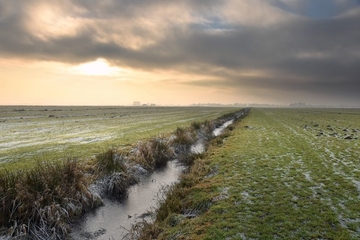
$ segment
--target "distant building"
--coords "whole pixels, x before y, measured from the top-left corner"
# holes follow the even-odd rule
[[[134,101],[133,104],[133,106],[141,106],[141,102],[139,101]]]

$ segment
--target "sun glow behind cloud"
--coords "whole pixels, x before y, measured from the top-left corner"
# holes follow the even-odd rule
[[[102,58],[100,58],[94,61],[84,63],[71,68],[71,70],[75,73],[82,75],[91,76],[117,76],[121,74],[123,70],[118,67],[116,67],[110,66],[107,60]]]
[[[69,0],[51,2],[44,0],[0,1],[0,31],[4,33],[0,35],[0,104],[127,104],[135,100],[158,103],[186,104],[194,102],[260,102],[283,103],[302,101],[311,101],[315,103],[334,103],[359,104],[359,36],[356,31],[360,17],[360,2],[356,0],[321,0],[324,7],[319,11],[319,4],[311,0],[283,0],[273,1],[261,0],[187,1],[175,2],[158,0],[152,1],[125,1],[119,0],[93,1]]]

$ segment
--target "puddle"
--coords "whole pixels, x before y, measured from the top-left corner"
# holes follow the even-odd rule
[[[75,226],[72,230],[71,238],[79,240],[84,239],[122,239],[128,232],[134,223],[141,222],[144,218],[149,221],[150,217],[146,214],[157,206],[158,199],[157,195],[161,188],[162,187],[175,183],[181,173],[182,168],[178,166],[175,161],[170,161],[164,169],[158,170],[152,174],[147,176],[142,176],[140,183],[130,187],[128,190],[128,198],[120,202],[103,199],[105,204],[105,205],[92,212],[86,214],[79,225]]]
[[[221,126],[217,128],[213,131],[213,135],[215,136],[219,136],[225,128],[232,124],[234,120],[230,120],[226,122]]]

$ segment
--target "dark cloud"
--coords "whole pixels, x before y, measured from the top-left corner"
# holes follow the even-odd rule
[[[49,35],[44,38],[38,37],[28,26],[30,6],[38,1],[10,1],[0,0],[0,56],[77,63],[89,61],[102,57],[117,65],[149,70],[156,69],[168,69],[188,72],[203,75],[204,79],[186,84],[238,89],[249,88],[254,89],[266,89],[271,100],[271,93],[283,92],[287,100],[291,101],[291,92],[302,92],[305,101],[309,95],[325,99],[336,99],[343,102],[360,103],[360,96],[357,91],[360,87],[360,31],[358,31],[360,19],[360,10],[353,1],[349,3],[352,8],[346,13],[347,8],[343,6],[336,11],[343,15],[324,19],[317,19],[296,17],[267,26],[242,23],[228,18],[221,7],[226,1],[185,1],[181,3],[170,3],[165,0],[156,0],[146,1],[142,0],[102,1],[78,1],[68,2],[69,15],[83,24],[73,35]],[[296,12],[279,1],[269,1],[286,15],[287,11]],[[269,73],[267,77],[260,74],[249,77],[245,73],[249,71]],[[130,47],[133,38],[140,41],[140,46]],[[107,38],[107,41],[99,41],[100,36]],[[175,10],[179,14],[170,19]],[[183,15],[185,20],[177,19]],[[148,26],[155,26],[154,30]]]

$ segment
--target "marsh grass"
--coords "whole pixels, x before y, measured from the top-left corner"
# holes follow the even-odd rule
[[[155,169],[158,168],[166,166],[166,165],[168,161],[173,159],[174,158],[174,154],[168,143],[168,141],[164,139],[155,138],[149,141],[151,142],[149,143],[152,154],[152,165],[153,163]]]
[[[67,236],[68,232],[68,224],[74,219],[94,207],[95,200],[93,195],[87,190],[88,182],[80,165],[74,160],[69,160],[65,162],[38,162],[35,168],[18,172],[0,172],[0,213],[1,211],[0,225],[4,226],[8,229],[6,234],[10,236],[31,236],[45,239],[51,236],[58,238],[63,238]]]
[[[133,226],[123,239],[128,240],[144,240],[153,239],[150,237],[154,236],[158,236],[163,230],[156,225],[155,225],[151,222],[145,220],[141,222],[139,222]]]
[[[184,128],[178,127],[177,128],[174,133],[175,137],[173,138],[171,142],[172,146],[174,146],[176,153],[189,151],[190,147],[197,141],[196,136],[194,136],[194,134],[189,128],[188,130]]]
[[[128,172],[126,161],[125,153],[119,152],[113,149],[109,149],[109,150],[95,156],[95,170],[96,180],[94,183],[94,188],[97,189],[99,195],[107,198],[120,200],[127,197],[127,190],[129,186],[138,182],[137,178]]]
[[[200,133],[203,132],[204,127],[203,123],[196,122],[191,125],[190,128],[186,129],[178,127],[174,133],[174,138],[170,142],[174,149],[175,154],[179,164],[183,166],[187,167],[191,166],[196,158],[201,157],[204,153],[197,153],[191,152],[191,148],[199,139],[199,137],[203,137],[204,140],[206,136],[201,136]],[[205,140],[204,143],[205,145]]]
[[[192,131],[194,131],[198,130],[202,127],[202,123],[200,122],[192,122],[190,128],[191,126]]]
[[[208,141],[212,138],[213,138],[213,132],[216,127],[216,125],[215,121],[211,121],[207,120],[205,121],[204,121],[202,129],[199,132],[200,137]]]
[[[137,145],[137,149],[134,154],[132,160],[139,163],[145,168],[152,171],[152,170],[166,166],[167,162],[174,159],[174,154],[167,140],[162,138],[153,138],[148,141],[141,142]]]
[[[105,175],[106,174],[110,174],[114,172],[125,172],[127,171],[125,163],[125,159],[122,153],[119,153],[113,149],[110,149],[95,156],[95,168],[97,173]]]
[[[102,178],[101,181],[103,185],[103,190],[105,195],[110,198],[113,199],[122,199],[126,197],[127,195],[127,190],[128,188],[131,184],[130,177],[126,174],[123,172],[114,172]]]

